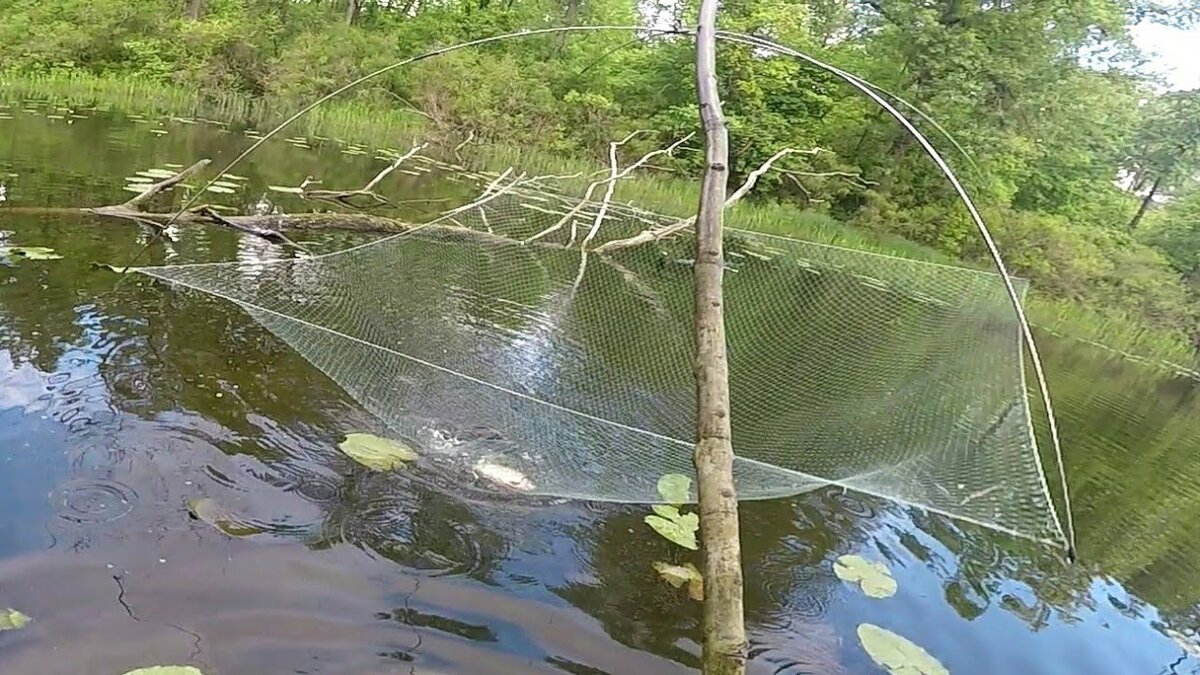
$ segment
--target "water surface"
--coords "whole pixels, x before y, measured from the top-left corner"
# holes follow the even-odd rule
[[[448,477],[367,473],[335,451],[342,434],[378,423],[351,397],[271,333],[230,303],[172,290],[141,275],[123,279],[90,263],[123,263],[147,245],[143,263],[269,258],[282,254],[277,245],[213,228],[180,227],[163,240],[134,224],[62,212],[34,214],[21,208],[110,204],[128,199],[125,177],[150,168],[229,158],[250,142],[238,129],[184,121],[130,119],[19,101],[0,118],[0,233],[7,244],[53,247],[63,260],[9,260],[0,269],[0,603],[36,618],[26,630],[0,633],[0,672],[105,675],[155,663],[193,663],[209,673],[675,673],[696,668],[700,607],[655,578],[652,561],[688,559],[644,528],[644,509],[570,501],[532,505],[485,497]],[[1199,417],[1197,381],[1127,362],[1084,344],[1046,341],[1044,348],[1066,447],[1082,562],[1073,566],[1042,546],[857,494],[825,489],[793,498],[744,503],[742,519],[753,673],[878,673],[858,644],[854,627],[867,621],[895,630],[923,646],[955,673],[1197,673],[1200,661],[1188,653],[1200,624]],[[349,186],[367,181],[381,163],[332,142],[310,141],[310,149],[272,142],[240,171],[246,187],[214,198],[248,209],[277,197],[266,185],[294,185],[311,173]],[[889,561],[900,592],[886,601],[867,599],[832,575],[831,560],[852,551]],[[210,496],[260,526],[263,534],[234,540],[187,515],[187,499]],[[466,187],[403,174],[391,185],[397,196],[423,200],[461,197]],[[359,239],[313,235],[312,248],[333,251]],[[412,217],[437,209],[437,202],[413,201]]]

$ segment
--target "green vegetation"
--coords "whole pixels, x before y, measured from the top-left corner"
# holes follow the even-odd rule
[[[1200,189],[1200,92],[1162,92],[1140,71],[1129,29],[1140,20],[1183,24],[1195,19],[1196,2],[1157,3],[1150,0],[1048,0],[1026,3],[890,0],[847,3],[818,0],[727,0],[722,8],[723,28],[765,34],[859,74],[920,107],[946,127],[974,160],[970,164],[943,138],[932,133],[978,198],[1015,272],[1033,280],[1032,315],[1046,328],[1161,358],[1190,359],[1200,311]],[[563,24],[690,24],[695,2],[650,6],[625,0],[398,2],[391,0],[51,0],[0,0],[0,88],[6,96],[99,103],[127,110],[234,120],[261,127],[363,73],[431,48],[503,32]],[[389,73],[302,121],[295,132],[395,147],[417,134],[442,139],[472,137],[489,146],[496,163],[526,170],[595,168],[612,142],[637,129],[649,129],[621,149],[633,157],[697,130],[689,43],[675,38],[636,39],[619,32],[528,37],[446,55]],[[719,56],[732,142],[731,169],[737,182],[783,146],[824,151],[787,157],[759,183],[753,202],[738,206],[732,225],[911,257],[987,266],[986,251],[943,177],[893,122],[832,78],[787,58],[765,57],[741,46],[724,45]],[[657,163],[653,175],[624,185],[619,197],[668,214],[692,211],[700,153],[686,152]]]

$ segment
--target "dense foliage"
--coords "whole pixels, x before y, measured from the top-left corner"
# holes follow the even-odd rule
[[[938,141],[981,202],[1016,271],[1032,277],[1038,292],[1193,335],[1200,309],[1200,91],[1166,93],[1139,69],[1144,58],[1131,43],[1129,29],[1141,20],[1188,24],[1197,10],[1189,3],[1142,0],[726,0],[721,11],[724,28],[767,35],[857,73],[926,111],[954,136],[972,162],[941,137]],[[85,73],[180,85],[214,95],[233,93],[289,102],[315,97],[371,69],[438,46],[502,32],[560,24],[688,25],[695,2],[643,3],[626,0],[127,0],[0,0],[0,68],[24,74]],[[610,141],[637,129],[654,129],[626,147],[632,154],[696,130],[690,48],[686,40],[607,32],[526,38],[450,54],[388,75],[355,95],[367,106],[416,108],[435,132],[477,137],[565,154],[603,156]],[[866,100],[819,72],[788,58],[770,58],[744,47],[726,44],[721,51],[722,82],[732,136],[732,165],[736,180],[783,146],[826,151],[788,159],[789,173],[774,173],[762,183],[758,198],[797,204],[877,232],[895,234],[964,259],[982,259],[980,242],[945,181],[912,141]],[[692,152],[665,167],[685,175],[694,172],[701,157]]]

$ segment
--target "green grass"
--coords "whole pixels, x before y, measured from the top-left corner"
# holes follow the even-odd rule
[[[1028,302],[1029,322],[1045,332],[1082,341],[1123,355],[1153,361],[1165,366],[1190,369],[1195,360],[1195,349],[1181,332],[1166,329],[1151,325],[1139,317],[1118,311],[1091,307],[1077,303],[1034,296]]]
[[[204,93],[160,83],[79,73],[35,75],[0,73],[0,98],[11,101],[30,100],[114,110],[129,114],[158,115],[213,119],[255,127],[265,131],[304,106],[307,101],[257,99],[238,94]],[[350,142],[374,145],[396,145],[399,140],[421,136],[424,120],[416,114],[358,100],[339,101],[335,100],[314,110],[290,126],[291,135],[321,136]]]
[[[213,119],[252,126],[264,131],[303,106],[303,101],[255,99],[235,94],[209,94],[158,83],[80,73],[39,75],[0,73],[0,100],[18,101],[27,99],[146,115],[168,115]],[[1029,317],[1036,326],[1055,335],[1073,338],[1127,355],[1135,355],[1154,362],[1192,363],[1195,356],[1185,335],[1150,325],[1139,317],[1038,296],[1035,289],[1027,302]],[[728,211],[729,226],[891,256],[990,270],[988,265],[959,261],[931,248],[895,236],[857,229],[819,212],[804,210],[789,204],[747,200]],[[398,147],[427,134],[423,118],[409,111],[396,109],[386,103],[360,99],[330,102],[297,121],[285,135],[320,136],[377,147]],[[662,173],[643,172],[619,183],[616,200],[668,215],[684,217],[693,213],[698,203],[698,183]],[[510,166],[533,175],[595,175],[606,168],[590,157],[568,157],[536,149],[495,146],[472,147],[472,163],[496,171]],[[565,181],[565,185],[582,193],[590,179],[581,177]]]

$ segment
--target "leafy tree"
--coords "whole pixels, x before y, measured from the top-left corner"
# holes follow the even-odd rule
[[[1142,196],[1140,206],[1126,227],[1131,230],[1136,228],[1149,210],[1155,199],[1169,194],[1187,182],[1194,179],[1200,171],[1200,90],[1182,92],[1169,92],[1144,105],[1143,121],[1133,141],[1134,149],[1123,168],[1128,172],[1132,190]]]

